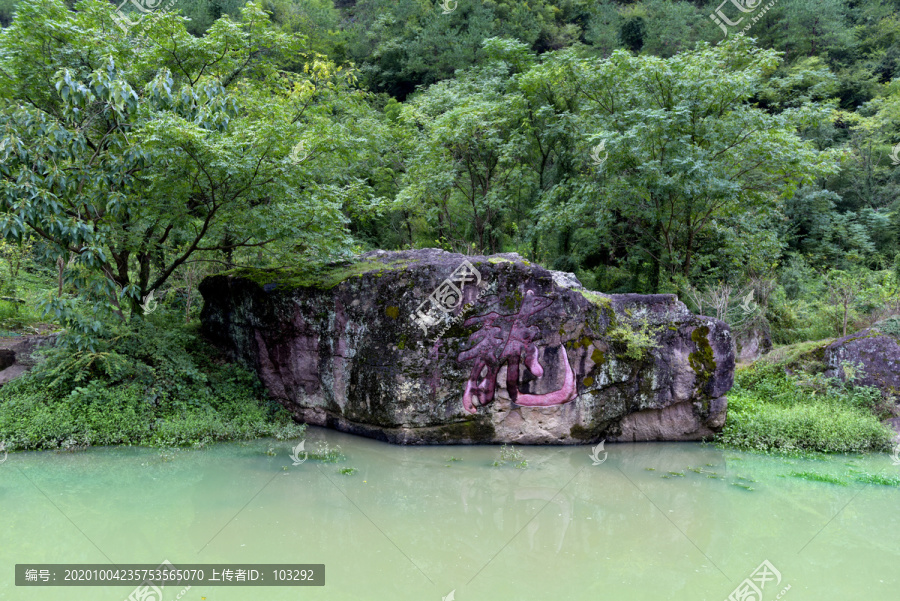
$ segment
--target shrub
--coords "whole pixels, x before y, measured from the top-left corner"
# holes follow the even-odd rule
[[[493,462],[492,466],[499,467],[504,465],[507,463],[515,463],[515,467],[519,469],[523,469],[527,468],[527,461],[521,451],[517,448],[511,445],[503,444],[500,450],[500,459]]]
[[[157,321],[145,320],[119,329],[113,339],[106,341],[94,352],[55,348],[45,352],[45,358],[32,372],[0,388],[0,437],[10,449],[50,449],[62,447],[118,444],[163,446],[184,445],[202,445],[208,442],[273,436],[281,440],[301,436],[306,426],[294,423],[287,411],[277,403],[266,398],[265,392],[255,375],[240,367],[224,361],[197,334],[194,328],[181,325],[177,318],[160,317]]]
[[[894,316],[881,321],[875,324],[874,327],[881,332],[888,335],[898,338],[900,338],[900,316]]]
[[[622,356],[632,360],[639,361],[643,360],[647,354],[658,346],[656,339],[657,334],[661,327],[652,327],[645,315],[644,319],[638,320],[639,326],[632,325],[627,319],[620,318],[617,322],[607,333],[610,339],[625,346],[625,350]]]
[[[841,382],[818,375],[813,377],[788,375],[780,364],[758,363],[737,372],[734,389],[729,395],[728,419],[719,440],[722,444],[744,449],[778,453],[819,452],[847,453],[852,452],[879,452],[889,449],[893,432],[882,424],[871,410],[880,398],[880,392],[869,388]]]

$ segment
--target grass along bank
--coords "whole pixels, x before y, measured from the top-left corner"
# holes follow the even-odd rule
[[[264,389],[254,374],[225,360],[198,335],[199,324],[184,326],[177,315],[161,312],[117,327],[111,337],[102,341],[95,352],[71,350],[63,347],[47,349],[43,360],[30,373],[0,388],[0,438],[9,450],[74,448],[99,445],[200,446],[214,441],[237,440],[271,436],[280,439],[298,438],[305,432],[277,402],[266,398]]]
[[[726,425],[717,441],[723,445],[745,450],[788,454],[814,452],[833,453],[852,453],[881,452],[889,450],[894,432],[880,422],[888,410],[877,388],[855,385],[852,378],[845,382],[827,377],[822,373],[788,372],[785,362],[760,360],[750,366],[737,369],[734,388],[728,393],[728,413]],[[798,353],[780,351],[782,360],[797,364]],[[805,350],[816,348],[807,342]]]

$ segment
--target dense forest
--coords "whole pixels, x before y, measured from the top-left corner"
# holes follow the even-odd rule
[[[51,323],[66,328],[58,354],[17,393],[32,400],[49,386],[73,405],[71,420],[81,419],[79,389],[137,408],[148,393],[191,408],[198,398],[245,394],[249,375],[224,370],[214,360],[187,355],[199,312],[197,284],[206,275],[239,267],[317,266],[367,250],[438,247],[467,254],[515,252],[546,267],[574,273],[587,288],[608,293],[676,293],[693,310],[725,320],[738,332],[755,328],[782,345],[841,336],[900,312],[900,0],[785,0],[773,3],[579,0],[326,0],[82,2],[1,0],[0,5],[0,219],[3,294],[27,301],[0,307],[6,330]],[[36,419],[23,448],[66,437],[67,417]],[[106,386],[124,380],[135,385],[124,394]],[[717,10],[737,26],[720,25]],[[167,327],[147,331],[150,318]],[[0,411],[0,430],[13,428]]]

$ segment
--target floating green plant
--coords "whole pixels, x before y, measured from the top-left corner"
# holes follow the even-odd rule
[[[507,463],[516,463],[515,467],[518,469],[524,469],[528,466],[527,461],[522,453],[519,449],[507,444],[503,444],[500,450],[500,459],[493,462],[493,466],[497,467],[505,465]]]
[[[317,444],[317,449],[308,453],[308,458],[328,463],[336,463],[347,458],[343,454],[339,445],[332,447],[325,441],[322,441]]]
[[[880,474],[858,473],[850,476],[857,482],[896,487],[900,487],[900,478],[892,476],[884,476]]]
[[[846,483],[840,478],[834,476],[805,471],[793,471],[788,475],[810,481],[834,484],[841,486],[846,486]]]

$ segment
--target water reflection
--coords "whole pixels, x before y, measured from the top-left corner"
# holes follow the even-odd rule
[[[697,444],[607,444],[608,460],[592,466],[589,447],[521,447],[528,469],[494,465],[499,447],[399,447],[319,429],[310,429],[308,446],[321,439],[342,446],[347,460],[338,464],[308,462],[294,467],[288,455],[295,441],[218,445],[203,450],[99,449],[72,454],[18,453],[0,471],[0,572],[29,561],[107,561],[101,553],[116,561],[225,562],[229,561],[326,563],[328,572],[326,589],[303,594],[330,601],[369,599],[396,601],[438,599],[455,589],[457,599],[625,598],[630,599],[723,599],[765,559],[777,567],[797,598],[854,598],[864,589],[872,599],[893,598],[893,570],[900,557],[900,490],[856,483],[839,486],[790,477],[792,472],[847,474],[851,470],[874,473],[890,464],[890,458],[835,458],[825,461],[786,460],[725,451]],[[28,601],[121,601],[123,589],[64,589],[18,590],[0,578],[0,598]],[[247,591],[223,588],[190,592],[218,601],[245,601]],[[265,589],[265,599],[297,599],[297,590]],[[340,467],[357,468],[352,475],[340,474]]]
[[[468,515],[471,512],[483,518],[486,508],[493,508],[490,522],[480,522],[480,524],[492,523],[496,532],[504,532],[508,512],[514,513],[516,525],[532,510],[532,516],[525,527],[531,549],[535,548],[535,535],[541,527],[542,520],[548,522],[548,529],[558,539],[554,549],[557,554],[561,550],[572,519],[574,504],[571,496],[557,488],[542,486],[522,486],[514,475],[504,474],[490,480],[471,478],[465,478],[460,481],[460,498],[464,513]]]

